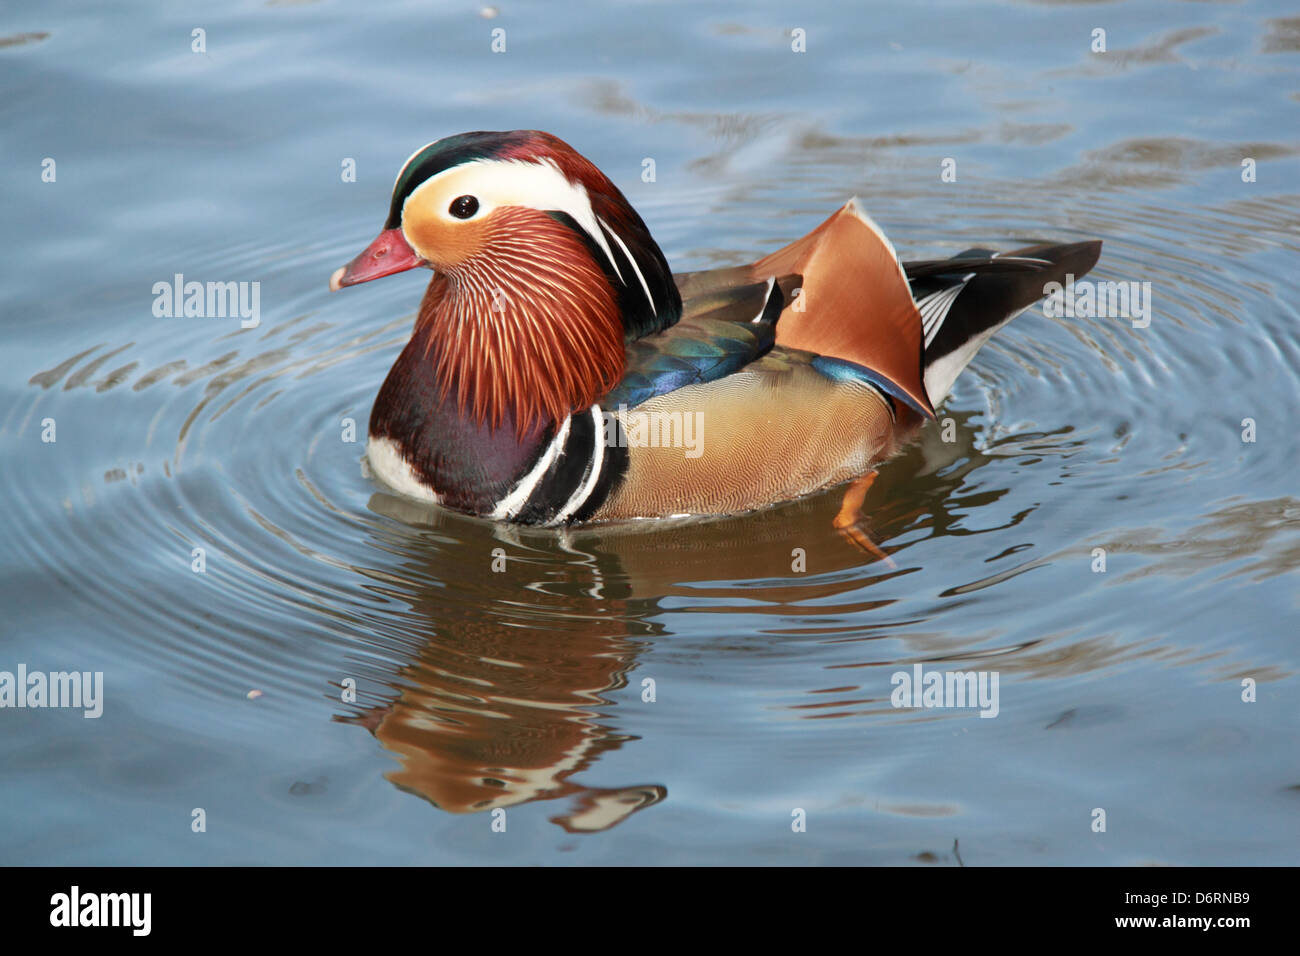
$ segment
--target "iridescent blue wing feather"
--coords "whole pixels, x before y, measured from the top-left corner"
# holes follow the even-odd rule
[[[772,281],[704,292],[686,300],[682,319],[667,331],[631,342],[627,348],[628,368],[621,382],[600,402],[604,408],[635,407],[652,398],[689,385],[713,381],[740,370],[773,348],[775,325],[787,298],[783,287],[792,283]]]

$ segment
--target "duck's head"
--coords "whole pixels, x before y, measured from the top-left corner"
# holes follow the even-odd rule
[[[680,315],[681,300],[663,254],[626,198],[596,166],[555,136],[538,131],[468,132],[436,141],[413,153],[397,175],[385,228],[361,254],[330,277],[333,290],[424,266],[437,273],[421,313],[448,342],[438,363],[439,378],[478,418],[497,422],[512,405],[518,421],[544,412],[557,419],[578,407],[595,402],[623,374],[625,342],[673,324]]]
[[[456,278],[489,271],[510,279],[510,273],[545,272],[548,258],[573,255],[572,241],[576,239],[594,271],[605,275],[636,335],[649,330],[635,328],[657,316],[675,321],[681,304],[666,260],[642,220],[624,196],[597,167],[559,138],[537,130],[470,132],[444,138],[418,149],[405,163],[396,178],[385,228],[366,250],[331,276],[330,289],[353,285],[423,266]],[[532,241],[531,255],[520,256],[520,239]]]

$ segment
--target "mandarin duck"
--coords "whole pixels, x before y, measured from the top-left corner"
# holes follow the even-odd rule
[[[610,179],[569,145],[544,131],[464,132],[417,149],[397,174],[385,228],[363,252],[329,279],[334,290],[423,266],[433,271],[408,341],[378,393],[370,420],[366,458],[374,475],[399,494],[491,519],[537,525],[744,512],[851,481],[835,524],[868,550],[877,550],[854,528],[876,464],[896,453],[934,414],[958,375],[992,334],[1045,295],[1044,285],[1087,274],[1099,257],[1101,243],[1038,244],[1005,253],[973,248],[949,259],[902,262],[881,230],[852,199],[809,234],[749,265],[674,275],[642,218]]]

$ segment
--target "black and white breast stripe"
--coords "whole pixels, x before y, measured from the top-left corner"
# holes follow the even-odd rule
[[[493,519],[551,526],[589,517],[599,508],[627,467],[627,449],[616,440],[610,442],[605,433],[605,418],[599,404],[586,411],[565,417],[552,440],[542,447],[530,468],[488,514]]]

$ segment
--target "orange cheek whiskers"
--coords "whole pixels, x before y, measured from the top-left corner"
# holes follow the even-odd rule
[[[445,283],[432,282],[418,321],[431,323],[430,351],[439,392],[445,397],[453,394],[463,414],[496,428],[512,413],[520,438],[539,423],[559,421],[572,412],[592,405],[622,377],[625,367],[622,318],[609,282],[568,228],[545,215],[527,210],[503,210],[494,217],[494,233],[482,252],[440,275]]]

